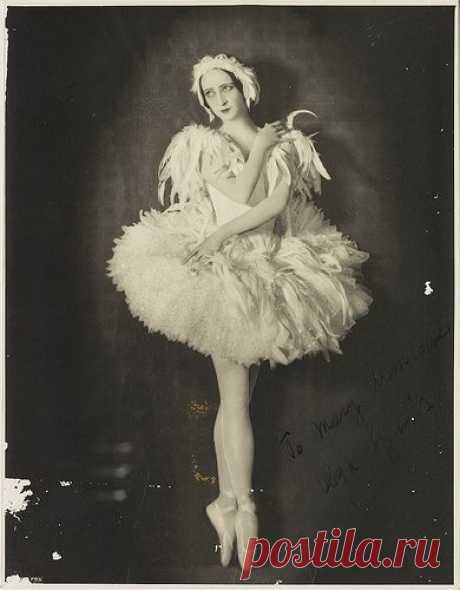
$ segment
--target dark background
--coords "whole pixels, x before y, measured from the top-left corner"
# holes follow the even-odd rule
[[[369,315],[358,322],[344,342],[342,357],[305,359],[272,371],[264,365],[252,406],[257,452],[254,484],[258,498],[262,534],[268,538],[314,536],[318,529],[357,527],[357,540],[368,536],[384,538],[384,554],[391,554],[397,537],[441,538],[440,568],[417,569],[407,558],[402,569],[261,570],[253,575],[254,582],[345,583],[452,583],[453,291],[453,7],[232,7],[8,8],[6,263],[7,267],[7,477],[31,479],[34,499],[20,522],[12,518],[7,529],[7,573],[41,577],[44,582],[237,582],[236,561],[228,571],[220,568],[214,546],[216,539],[202,509],[216,494],[216,472],[211,434],[218,395],[210,361],[185,347],[144,331],[104,273],[121,226],[137,222],[139,210],[156,206],[156,168],[172,135],[190,121],[208,122],[190,91],[192,65],[204,55],[226,52],[257,68],[263,95],[253,114],[259,125],[301,107],[315,111],[323,122],[318,148],[332,177],[317,202],[330,219],[372,256],[363,271],[375,299]],[[61,552],[62,560],[51,560],[51,551]],[[430,281],[433,293],[425,295],[425,281]],[[59,480],[71,480],[72,486],[60,487]]]

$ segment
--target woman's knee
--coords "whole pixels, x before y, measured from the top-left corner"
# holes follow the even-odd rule
[[[237,415],[244,415],[249,414],[249,409],[250,403],[249,394],[247,390],[243,395],[235,393],[233,396],[231,391],[226,395],[221,398],[222,418],[225,421],[225,417]]]

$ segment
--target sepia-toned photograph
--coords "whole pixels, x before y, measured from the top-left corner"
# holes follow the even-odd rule
[[[5,284],[4,475],[3,479],[4,583],[203,585],[454,585],[454,5],[385,6],[343,5],[46,5],[8,5],[5,11],[5,131],[4,272]]]

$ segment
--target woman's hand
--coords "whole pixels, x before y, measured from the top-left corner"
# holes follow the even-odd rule
[[[216,253],[220,248],[224,240],[221,234],[217,231],[209,236],[200,244],[191,251],[186,257],[183,262],[185,264],[191,261],[193,264],[197,263],[202,262],[206,263],[206,258]]]
[[[272,123],[267,123],[262,129],[258,131],[254,144],[254,147],[258,148],[264,151],[266,151],[271,147],[284,139],[283,137],[289,130],[283,122],[279,121],[276,121]]]

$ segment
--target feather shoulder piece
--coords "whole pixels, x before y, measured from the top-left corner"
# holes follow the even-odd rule
[[[313,199],[315,195],[321,194],[321,177],[330,180],[330,176],[322,163],[312,138],[315,134],[307,136],[298,130],[291,129],[286,136],[286,140],[277,144],[271,151],[268,159],[267,166],[268,194],[271,194],[280,181],[284,180],[307,200]]]
[[[211,161],[216,161],[216,166],[223,156],[222,147],[223,139],[213,130],[202,125],[190,124],[174,135],[160,162],[158,174],[158,197],[161,204],[165,204],[166,184],[170,182],[169,200],[172,206],[176,203],[183,204],[187,202],[201,198],[206,195],[206,188],[201,173],[201,163],[204,152]]]
[[[268,191],[269,196],[279,183],[284,180],[291,188],[288,204],[279,219],[279,227],[281,232],[288,235],[299,235],[310,223],[313,209],[309,204],[315,197],[321,194],[321,178],[329,180],[331,177],[322,163],[312,138],[316,133],[306,136],[299,130],[291,129],[286,136],[286,140],[276,145],[272,150],[268,158],[266,172]]]

